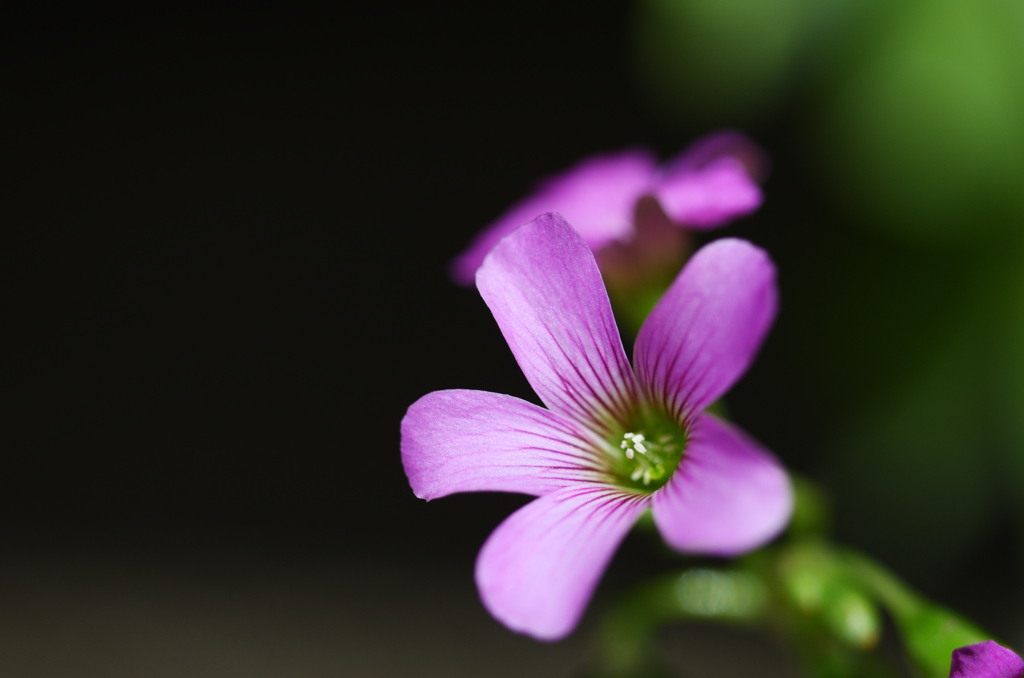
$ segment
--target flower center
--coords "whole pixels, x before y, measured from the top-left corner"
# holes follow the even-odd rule
[[[674,421],[659,414],[645,413],[634,420],[632,430],[622,432],[621,438],[614,447],[610,449],[611,469],[620,485],[651,492],[666,484],[682,458],[686,440],[686,432]]]

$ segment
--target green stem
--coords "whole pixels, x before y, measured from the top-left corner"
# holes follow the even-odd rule
[[[600,631],[598,675],[608,678],[670,675],[661,664],[654,643],[657,628],[676,620],[696,620],[761,627],[790,646],[811,677],[830,678],[890,677],[894,673],[873,650],[881,624],[875,605],[879,604],[888,609],[897,627],[907,653],[923,678],[948,678],[952,650],[992,637],[952,612],[923,598],[880,564],[858,552],[811,537],[759,551],[737,562],[732,568],[692,568],[673,574],[659,576],[634,588],[609,610]]]
[[[669,621],[695,619],[740,624],[762,623],[767,607],[767,588],[761,579],[749,571],[692,568],[679,573],[660,576],[633,589],[608,612],[600,632],[599,653],[603,676],[632,676],[653,674],[657,656],[653,644],[656,629]]]
[[[842,551],[841,557],[848,571],[867,589],[874,593],[889,610],[900,632],[907,653],[922,676],[926,678],[945,678],[949,675],[952,652],[957,648],[994,638],[993,636],[951,611],[925,599],[905,585],[893,574],[870,558],[847,549]]]
[[[894,575],[878,563],[871,559],[850,549],[835,549],[848,573],[865,588],[873,592],[895,617],[906,617],[913,614],[922,604],[923,600]]]

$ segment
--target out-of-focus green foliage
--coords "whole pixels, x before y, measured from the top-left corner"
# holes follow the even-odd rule
[[[1024,258],[1012,240],[991,243],[961,252],[959,269],[947,274],[957,282],[951,286],[934,271],[930,284],[914,293],[923,305],[934,305],[943,320],[921,328],[909,318],[882,317],[879,305],[854,317],[891,337],[889,360],[862,357],[856,363],[867,372],[864,390],[820,462],[836,490],[845,536],[921,583],[935,585],[955,573],[990,535],[1000,512],[1015,504],[1022,509],[1019,488],[1023,486],[1024,438],[1019,434],[1024,390],[1024,332],[1021,328],[1019,290]],[[857,356],[856,336],[835,346],[847,356]]]
[[[673,675],[661,658],[655,642],[657,631],[667,623],[684,620],[736,624],[759,628],[781,640],[801,662],[809,675],[819,678],[890,678],[896,671],[875,651],[882,631],[880,608],[884,606],[896,624],[905,653],[923,678],[947,678],[953,650],[991,637],[959,616],[919,596],[888,571],[869,559],[816,538],[788,541],[749,556],[727,569],[696,567],[654,578],[629,591],[607,614],[599,636],[597,660],[591,674],[605,678]]]
[[[792,604],[800,611],[807,615],[818,616],[840,641],[861,649],[872,649],[879,640],[882,625],[879,612],[873,602],[847,576],[841,565],[830,552],[813,542],[789,550],[780,558],[779,573],[783,588]]]
[[[683,123],[753,124],[790,98],[808,103],[807,133],[817,162],[829,170],[830,189],[869,224],[910,237],[941,240],[974,238],[991,230],[1019,228],[1024,211],[1024,55],[1024,7],[1014,0],[912,0],[856,3],[840,0],[637,0],[634,39],[641,77],[666,112]]]
[[[905,645],[920,674],[926,678],[946,678],[949,674],[952,653],[955,649],[990,639],[986,634],[951,612],[938,606],[923,603],[912,612],[897,620],[905,637]]]
[[[817,450],[816,470],[826,476],[836,492],[836,530],[921,584],[932,586],[948,580],[993,533],[1000,515],[1012,506],[1024,527],[1024,236],[1024,4],[1016,0],[766,0],[637,0],[634,37],[638,68],[666,120],[691,135],[698,126],[740,124],[787,144],[768,150],[785,159],[787,176],[766,186],[767,203],[757,227],[790,228],[794,218],[816,219],[816,227],[831,232],[812,243],[788,243],[798,254],[781,264],[785,322],[808,335],[807,364],[791,362],[786,369],[807,369],[806,382],[834,399],[837,410]]]
[[[820,537],[827,536],[831,531],[831,500],[820,487],[811,481],[801,476],[793,475],[791,479],[795,495],[794,510],[788,530],[790,534],[796,537]]]
[[[921,678],[947,678],[953,649],[991,638],[965,619],[921,596],[874,560],[828,541],[822,528],[829,524],[828,501],[823,491],[806,479],[795,477],[796,499],[795,515],[800,517],[779,542],[744,557],[726,567],[694,567],[655,577],[627,592],[607,613],[598,638],[597,661],[590,674],[604,678],[633,678],[674,675],[662,659],[655,642],[657,631],[667,623],[686,620],[755,627],[777,638],[799,660],[807,674],[818,678],[892,678],[897,672],[876,648],[883,630],[881,609],[885,609],[895,624],[907,659],[915,666]]]
[[[792,72],[800,46],[811,3],[807,0],[640,0],[634,31],[638,57],[650,90],[674,114],[680,112],[707,120],[723,116],[740,121],[747,120],[779,100]]]
[[[655,578],[630,591],[607,615],[599,639],[598,676],[631,676],[666,675],[653,644],[655,631],[666,622],[691,619],[698,619],[744,624],[757,623],[766,612],[769,594],[766,584],[752,572],[702,568],[694,568]]]
[[[985,382],[968,340],[959,338],[930,355],[926,368],[878,395],[847,422],[832,459],[823,461],[831,469],[830,477],[843,479],[840,496],[845,512],[845,526],[849,535],[870,552],[883,554],[887,562],[905,572],[925,571],[931,581],[953,572],[962,564],[958,555],[977,545],[985,535],[983,527],[994,511],[993,479],[987,460],[979,396]],[[897,554],[885,545],[903,543]]]
[[[816,141],[822,161],[831,169],[832,188],[850,208],[859,211],[866,224],[911,238],[974,240],[998,229],[1020,228],[1024,212],[1024,38],[1024,7],[1011,0],[921,0],[894,3],[880,12],[850,49],[838,71],[824,83],[823,112]]]
[[[923,678],[945,678],[949,675],[952,652],[957,648],[991,639],[989,635],[956,614],[920,597],[878,564],[853,552],[847,551],[840,556],[843,563],[843,569],[856,581],[885,605],[894,620],[902,638],[905,650]]]
[[[1000,387],[994,390],[992,407],[999,419],[1007,424],[1004,434],[998,439],[1000,456],[997,476],[1003,480],[1004,493],[1015,505],[1020,515],[1024,516],[1024,444],[1024,265],[1015,268],[1012,281],[1006,286],[1005,319],[999,343],[999,355],[1003,357]]]

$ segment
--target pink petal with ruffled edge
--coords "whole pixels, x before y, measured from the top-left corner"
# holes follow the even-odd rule
[[[1014,652],[1001,646],[994,641],[990,640],[956,649],[953,653],[951,665],[950,678],[1022,678],[1024,674],[1024,660]]]
[[[429,393],[411,406],[401,424],[401,448],[403,465],[416,496],[428,500],[457,492],[480,491],[503,491],[542,495],[571,484],[601,478],[599,453],[586,439],[586,433],[579,425],[545,409],[510,396],[471,390],[449,390]]]
[[[568,634],[578,622],[600,577],[622,539],[648,504],[650,498],[599,485],[583,485],[563,489],[535,500],[510,516],[492,533],[479,554],[476,567],[476,580],[483,602],[492,615],[512,630],[525,633],[541,640],[557,640]]]
[[[760,188],[749,176],[742,163],[738,159],[726,157],[698,170],[676,173],[660,180],[653,191],[666,214],[674,221],[694,229],[702,230],[717,227],[754,211],[760,206],[763,200]]]
[[[606,291],[593,254],[578,233],[559,214],[547,214],[520,228],[494,248],[477,273],[477,287],[494,316],[508,344],[535,392],[551,410],[586,424],[601,435],[608,430],[610,421],[624,422],[632,410],[638,393],[635,378],[625,355]]]
[[[683,457],[670,482],[653,494],[653,517],[660,532],[667,543],[676,550],[725,556],[738,554],[760,546],[774,537],[786,526],[794,506],[792,491],[786,472],[776,458],[739,430],[707,414],[697,416],[690,432]]]
[[[720,239],[706,246],[695,254],[650,314],[638,334],[634,354],[637,378],[650,398],[664,407],[667,413],[684,420],[703,409],[726,391],[748,368],[773,321],[778,306],[774,266],[766,253],[748,242],[736,239]]]
[[[636,202],[649,188],[656,164],[654,157],[648,151],[633,149],[615,153],[589,157],[568,170],[541,182],[535,193],[512,206],[498,219],[483,230],[463,253],[453,261],[450,271],[456,282],[467,285],[473,282],[475,273],[488,253],[504,237],[519,227],[548,212],[560,212],[577,230],[590,247],[597,249],[614,240],[629,240],[633,231],[633,214]]]

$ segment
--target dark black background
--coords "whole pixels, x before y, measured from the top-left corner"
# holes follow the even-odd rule
[[[398,455],[399,422],[407,405],[431,389],[473,387],[533,397],[478,295],[447,280],[446,263],[478,230],[540,177],[595,151],[650,141],[675,151],[678,144],[651,127],[633,89],[626,42],[627,7],[540,3],[506,8],[392,6],[368,12],[95,10],[29,11],[6,23],[9,119],[3,151],[9,163],[9,279],[12,421],[1,479],[8,548],[66,542],[136,549],[222,544],[346,553],[471,552],[518,497],[460,497],[425,506],[408,489]]]

